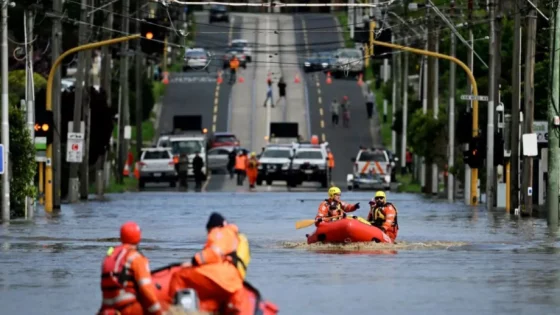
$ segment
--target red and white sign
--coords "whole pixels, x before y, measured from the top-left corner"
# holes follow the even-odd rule
[[[67,139],[67,148],[66,161],[70,163],[81,163],[83,158],[84,134],[82,133],[77,133],[69,132]]]

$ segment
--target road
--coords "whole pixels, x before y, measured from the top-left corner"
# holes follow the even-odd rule
[[[335,159],[332,182],[342,189],[346,187],[346,175],[353,172],[353,166],[351,158],[356,156],[359,146],[373,146],[372,123],[368,120],[365,105],[363,88],[358,85],[355,78],[332,79],[332,84],[326,84],[326,75],[321,72],[305,74],[305,81],[307,85],[310,106],[311,128],[312,133],[320,137],[323,141],[327,141],[333,152]],[[331,51],[343,47],[343,40],[342,33],[334,16],[314,14],[300,16],[295,19],[295,28],[305,30],[296,37],[299,50],[299,61],[302,65],[306,55],[314,51]],[[351,117],[350,126],[347,130],[340,125],[336,127],[331,126],[330,105],[333,99],[341,100],[343,96],[348,96],[351,104]]]

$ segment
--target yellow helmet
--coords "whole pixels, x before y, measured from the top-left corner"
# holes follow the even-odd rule
[[[251,152],[250,156],[253,157],[257,156],[256,155],[256,153],[255,152]]]
[[[386,195],[384,191],[377,191],[375,195],[375,198],[382,197],[384,199],[386,199]]]
[[[329,198],[334,198],[332,197],[336,194],[341,194],[341,190],[337,187],[334,186],[332,187],[328,190],[328,194]]]

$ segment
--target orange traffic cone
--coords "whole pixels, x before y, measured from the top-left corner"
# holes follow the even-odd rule
[[[222,73],[222,71],[218,71],[217,83],[220,84],[223,82]]]
[[[169,82],[169,78],[168,80],[169,73],[167,72],[163,72],[163,78],[162,80],[163,84],[167,85]]]
[[[331,84],[332,82],[332,80],[330,72],[327,72],[326,84]]]
[[[240,75],[238,79],[239,84],[240,83],[244,83],[244,79],[243,76]]]
[[[300,83],[300,81],[299,74],[296,74],[295,76],[294,83]]]
[[[139,168],[140,170],[140,162],[136,162],[135,164],[134,173],[134,177],[138,180],[140,177]]]
[[[128,177],[130,174],[130,168],[129,161],[127,160],[124,167],[123,172],[123,176]]]
[[[358,80],[358,85],[361,86],[363,85],[363,74],[360,74]]]

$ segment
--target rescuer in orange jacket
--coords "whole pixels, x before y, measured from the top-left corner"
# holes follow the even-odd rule
[[[141,231],[138,225],[133,222],[127,222],[121,226],[120,235],[122,245],[115,248],[110,248],[104,260],[102,267],[101,283],[102,295],[102,304],[99,315],[119,314],[124,315],[151,314],[162,315],[163,311],[155,293],[155,287],[151,281],[151,274],[149,266],[149,261],[139,252],[137,247],[141,239]]]
[[[319,206],[317,215],[315,219],[317,225],[321,222],[327,222],[339,219],[342,215],[343,218],[346,217],[346,212],[352,212],[360,208],[359,203],[352,205],[341,201],[340,198],[341,194],[341,190],[337,187],[331,187],[328,192],[329,199],[324,200]]]
[[[240,186],[243,184],[244,179],[246,175],[247,163],[247,156],[245,152],[241,151],[240,151],[238,155],[236,156],[234,169],[237,174],[237,185]]]
[[[257,158],[256,157],[256,153],[252,152],[249,159],[247,161],[246,173],[249,181],[249,187],[254,189],[258,174],[258,165],[260,164]]]
[[[329,178],[333,179],[332,178],[332,172],[335,166],[335,163],[334,156],[331,151],[332,150],[328,149],[328,156],[327,154],[328,160],[328,164]]]
[[[373,225],[381,229],[385,233],[394,241],[397,237],[399,228],[398,224],[397,211],[394,205],[390,203],[386,202],[386,197],[385,192],[381,191],[377,191],[374,198],[369,202],[370,206],[370,210],[368,214],[367,220]]]
[[[219,314],[228,314],[228,304],[235,306],[243,304],[243,279],[240,273],[232,261],[231,255],[236,253],[239,242],[238,226],[227,223],[223,216],[217,213],[212,213],[207,224],[208,237],[204,248],[193,256],[190,264],[184,264],[185,268],[178,271],[172,276],[169,287],[169,296],[172,300],[177,291],[187,288],[192,288],[197,292],[201,308],[209,312],[219,312]]]

